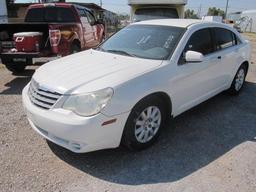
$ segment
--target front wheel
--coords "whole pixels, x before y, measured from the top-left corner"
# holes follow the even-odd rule
[[[122,140],[122,144],[132,150],[141,150],[146,148],[152,145],[156,140],[160,134],[161,130],[163,127],[166,120],[166,112],[164,104],[158,97],[152,97],[145,99],[138,103],[131,112],[126,123],[123,134]]]
[[[239,93],[243,87],[244,85],[247,72],[247,69],[245,65],[241,65],[236,74],[233,81],[231,86],[229,90],[228,90],[231,94],[235,95],[239,94]]]

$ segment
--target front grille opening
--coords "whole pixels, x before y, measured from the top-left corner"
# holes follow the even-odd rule
[[[47,110],[53,107],[53,106],[62,95],[60,93],[54,92],[48,90],[44,90],[44,89],[39,87],[38,83],[36,83],[33,79],[30,84],[29,90],[28,93],[29,97],[31,102],[38,107],[42,108]]]

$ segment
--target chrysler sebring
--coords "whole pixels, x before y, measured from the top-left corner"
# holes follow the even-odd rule
[[[248,70],[250,55],[250,44],[235,30],[224,24],[197,20],[169,19],[137,22],[123,29],[111,37],[97,48],[85,51],[50,62],[36,70],[31,81],[23,90],[23,101],[26,113],[30,124],[35,131],[45,138],[76,153],[81,153],[109,148],[114,148],[122,144],[133,150],[140,150],[148,147],[154,143],[165,126],[168,118],[176,116],[225,90],[233,94],[238,94],[243,87]]]

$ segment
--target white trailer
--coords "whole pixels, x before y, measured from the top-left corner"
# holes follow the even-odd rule
[[[0,0],[0,23],[7,23],[8,20],[7,13],[6,1],[4,0]]]
[[[128,4],[130,5],[131,9],[131,21],[134,22],[145,20],[153,19],[168,18],[184,18],[184,12],[186,3],[187,5],[187,0],[128,0]]]
[[[205,16],[201,18],[203,19],[201,20],[207,21],[218,22],[222,23],[223,21],[223,17],[221,16]]]

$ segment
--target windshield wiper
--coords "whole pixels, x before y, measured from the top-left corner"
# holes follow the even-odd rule
[[[118,50],[104,50],[107,52],[115,53],[125,55],[135,57],[139,57],[135,55],[127,52],[126,51]]]
[[[96,47],[95,50],[101,51],[106,52],[104,51],[106,50],[101,47]]]

